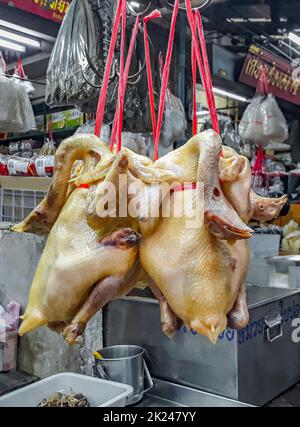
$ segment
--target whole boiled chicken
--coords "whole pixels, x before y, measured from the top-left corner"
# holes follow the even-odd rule
[[[77,188],[72,191],[58,215],[57,219],[51,229],[45,249],[38,265],[30,292],[28,303],[19,332],[22,335],[40,326],[47,325],[52,329],[62,333],[69,343],[74,343],[79,335],[81,335],[89,319],[110,300],[127,293],[139,272],[138,254],[140,239],[139,233],[131,227],[134,222],[129,219],[96,218],[88,214],[88,198],[91,190],[87,188]],[[71,149],[80,151],[85,162],[90,163],[95,155],[92,149],[98,143],[101,148],[101,142],[89,136],[77,136],[73,139],[74,145]],[[107,174],[104,181],[108,180],[118,187],[120,173],[127,173],[128,161],[121,155],[115,159],[114,166]],[[27,227],[38,223],[35,217],[31,217],[24,221]],[[65,168],[69,171],[74,159],[71,155],[66,160]],[[62,151],[69,145],[70,139],[60,146],[57,156],[61,156]],[[54,178],[54,189],[57,184]],[[64,194],[67,189],[64,184]]]
[[[248,264],[248,246],[241,240],[251,237],[251,231],[241,220],[233,208],[225,199],[219,184],[219,158],[222,148],[221,139],[211,130],[192,138],[181,150],[180,156],[191,166],[186,171],[187,178],[196,179],[198,183],[204,183],[204,199],[203,220],[191,226],[189,216],[175,217],[176,204],[181,205],[185,191],[190,192],[188,204],[195,205],[197,197],[197,189],[190,189],[172,193],[171,200],[172,211],[169,218],[159,218],[152,231],[144,235],[144,225],[141,223],[141,233],[143,237],[140,249],[140,258],[142,266],[161,291],[174,313],[190,328],[208,337],[215,344],[219,335],[227,326],[228,322],[234,327],[244,327],[248,320],[247,311],[243,304],[244,282]],[[194,167],[192,159],[188,160],[189,156],[199,158]],[[171,162],[168,167],[174,171],[177,165]],[[163,158],[156,163],[160,165],[167,160]]]

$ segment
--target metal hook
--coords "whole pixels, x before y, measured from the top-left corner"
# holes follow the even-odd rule
[[[146,15],[147,15],[148,11],[151,9],[152,5],[152,0],[149,0],[149,2],[145,9],[141,12],[136,12],[133,7],[132,9],[131,2],[132,1],[128,1],[127,4],[127,9],[131,15],[136,17],[136,16],[140,15],[142,17]]]
[[[210,5],[213,1],[214,0],[206,0],[203,4],[196,7],[193,7],[192,10],[200,10]],[[174,4],[171,3],[167,0],[160,0],[161,5],[169,9],[173,9],[174,8]],[[186,10],[186,7],[184,6],[179,6],[179,9],[182,10]]]

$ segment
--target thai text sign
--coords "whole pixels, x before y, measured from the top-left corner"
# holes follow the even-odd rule
[[[256,88],[259,77],[259,70],[261,65],[265,66],[267,77],[269,84],[270,91],[275,96],[295,104],[300,105],[300,76],[297,69],[291,64],[278,56],[263,49],[257,46],[252,45],[246,58],[239,80],[240,82]]]
[[[17,8],[30,12],[34,14],[39,15],[47,19],[56,21],[61,23],[70,5],[72,0],[11,0],[2,0],[3,3],[10,4],[14,5]]]

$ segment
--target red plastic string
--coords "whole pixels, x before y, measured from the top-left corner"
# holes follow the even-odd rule
[[[103,122],[107,93],[110,76],[111,70],[117,38],[122,8],[123,0],[119,0],[119,2],[116,13],[115,20],[113,27],[112,34],[107,61],[106,63],[104,75],[101,89],[97,109],[95,129],[95,135],[100,137]]]
[[[197,183],[195,182],[191,183],[189,183],[176,186],[175,186],[170,190],[173,192],[180,192],[188,190],[193,190],[197,188]]]
[[[256,95],[268,94],[270,92],[269,87],[268,79],[267,78],[265,66],[261,65],[259,71],[259,78],[256,90]]]
[[[120,67],[119,74],[120,72],[119,83],[119,91],[118,95],[119,101],[118,124],[118,131],[117,152],[121,151],[122,143],[122,129],[123,121],[124,99],[125,95],[124,82],[124,73],[125,53],[125,49],[126,27],[126,12],[127,14],[126,0],[122,0],[122,13],[121,34],[120,57]]]
[[[192,40],[191,54],[192,54],[191,58],[192,66],[192,70],[193,90],[193,114],[192,131],[192,135],[196,135],[198,130],[197,111],[196,93],[197,75],[197,66],[195,49],[193,41]]]
[[[205,37],[202,20],[201,14],[199,8],[195,13],[196,22],[199,36],[203,60],[204,69],[207,81],[208,95],[210,99],[211,110],[210,110],[212,121],[212,126],[214,130],[217,134],[220,134],[220,130],[219,125],[217,113],[213,91],[213,87],[210,69],[207,51]]]
[[[257,148],[256,158],[255,162],[253,166],[252,173],[256,175],[257,174],[262,174],[265,166],[265,157],[263,149],[261,145],[260,145],[258,149]]]
[[[15,69],[15,70],[20,78],[25,79],[26,79],[25,71],[24,70],[21,57],[19,57],[16,68]]]
[[[188,21],[189,19],[190,28],[192,36],[192,41],[194,46],[196,58],[201,78],[203,87],[206,95],[208,107],[212,119],[212,113],[211,97],[209,97],[208,93],[209,93],[207,80],[205,71],[202,59],[200,48],[197,36],[197,29],[195,20],[190,2],[190,0],[186,0],[186,6]]]
[[[138,15],[136,18],[134,27],[133,28],[127,57],[126,62],[123,79],[124,83],[123,100],[124,100],[127,85],[130,68],[133,54],[136,40],[138,31],[139,20],[140,16]],[[118,126],[119,120],[119,105],[118,103],[118,108],[116,109],[113,126],[110,146],[111,152],[113,149],[115,144],[115,140],[117,133]],[[121,74],[120,77],[121,79]]]
[[[168,87],[169,75],[173,49],[175,34],[176,24],[179,8],[179,4],[180,4],[179,0],[175,0],[174,8],[172,18],[170,31],[167,51],[166,56],[165,64],[163,72],[161,92],[160,96],[158,116],[156,131],[154,143],[154,161],[158,160],[158,151],[159,141],[161,132],[163,117],[165,104],[165,100]]]
[[[149,100],[151,117],[153,133],[153,138],[155,142],[156,138],[156,127],[157,127],[156,123],[155,104],[154,97],[153,80],[151,62],[149,42],[147,26],[147,22],[153,19],[161,18],[161,14],[157,9],[143,19],[144,39],[145,56],[147,76],[149,96]]]
[[[49,119],[48,126],[49,140],[52,141],[53,141],[53,127],[51,115]]]

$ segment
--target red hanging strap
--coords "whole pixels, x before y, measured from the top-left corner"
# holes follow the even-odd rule
[[[187,16],[189,21],[192,37],[192,41],[194,46],[197,64],[199,69],[203,87],[205,92],[208,106],[211,118],[213,123],[212,105],[211,102],[211,98],[209,95],[208,84],[204,67],[201,54],[200,48],[197,36],[197,28],[190,1],[191,0],[186,0],[186,4]]]
[[[268,78],[267,80],[266,70],[264,66],[265,65],[261,65],[259,69],[259,78],[258,83],[256,89],[256,95],[264,95],[269,93],[270,92],[269,87]]]
[[[138,31],[139,20],[140,16],[138,15],[136,18],[134,27],[133,28],[127,57],[126,62],[124,73],[123,82],[124,87],[123,88],[123,104],[124,106],[124,101],[125,95],[128,79],[131,63],[135,45],[136,40]],[[110,148],[112,152],[114,147],[118,128],[119,118],[119,113],[120,105],[118,102],[118,106],[116,110],[114,120],[111,138]],[[121,80],[121,76],[120,74],[120,78]]]
[[[209,66],[206,49],[204,33],[201,19],[196,18],[198,14],[197,12],[194,17],[191,5],[190,0],[185,0],[187,13],[188,18],[192,35],[192,40],[194,44],[195,52],[198,66],[200,73],[203,86],[206,96],[211,119],[213,128],[219,135],[219,127],[218,120],[212,88],[212,84]],[[203,63],[197,34],[197,28],[198,30],[199,36],[201,39],[202,54],[205,59]]]
[[[196,135],[198,130],[197,109],[196,93],[197,77],[197,66],[195,49],[193,41],[192,40],[191,55],[192,70],[193,92],[193,112],[192,131],[192,135]]]
[[[113,27],[112,36],[107,60],[101,89],[98,103],[96,119],[95,130],[95,135],[100,137],[103,122],[107,93],[112,65],[117,38],[122,8],[123,0],[119,0],[119,2],[116,13],[115,20]]]
[[[149,100],[151,117],[153,133],[153,138],[155,142],[156,138],[156,130],[157,124],[156,125],[155,103],[154,96],[153,81],[150,52],[149,41],[147,26],[147,22],[154,19],[161,18],[161,14],[158,10],[154,10],[154,11],[143,19],[144,38],[145,56],[147,76],[149,96]]]
[[[210,69],[207,51],[204,31],[201,14],[199,8],[195,13],[196,23],[199,37],[203,60],[204,70],[206,76],[207,84],[207,89],[210,100],[211,109],[210,112],[212,120],[212,126],[214,130],[217,134],[220,134],[220,130],[215,102],[215,98],[213,92],[213,87]]]
[[[121,133],[122,135],[123,116],[124,104],[125,91],[124,86],[124,76],[125,48],[126,26],[126,15],[127,11],[126,4],[126,0],[122,0],[122,13],[121,34],[120,57],[120,67],[119,74],[120,72],[119,81],[118,95],[119,101],[118,124],[118,131],[117,152],[121,151],[122,142],[122,138]]]
[[[160,95],[158,117],[156,131],[154,142],[154,161],[158,160],[158,148],[162,125],[165,104],[165,100],[168,87],[169,75],[173,49],[175,34],[176,23],[178,14],[180,1],[179,0],[175,0],[174,8],[172,18],[170,31],[167,51],[166,56],[165,64],[163,72],[161,92]]]

